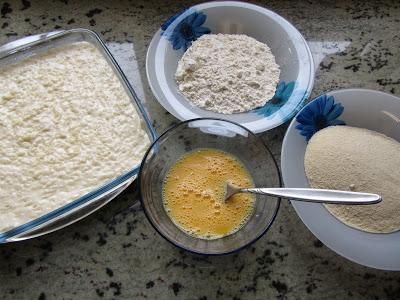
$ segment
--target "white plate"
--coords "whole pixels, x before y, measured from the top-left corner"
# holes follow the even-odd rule
[[[332,215],[328,211],[323,205],[292,201],[292,204],[300,218],[313,234],[327,246],[337,253],[350,260],[363,265],[379,269],[390,270],[400,270],[400,232],[385,234],[376,234],[364,232],[350,227],[341,222]],[[327,95],[333,96],[336,103],[341,103],[345,109],[339,118],[351,126],[360,127],[380,132],[400,141],[400,99],[392,95],[377,91],[361,89],[348,89],[329,92]],[[298,123],[294,118],[287,131],[283,143],[281,163],[284,183],[286,187],[309,187],[304,170],[304,155],[306,147],[306,140],[295,127]],[[311,101],[303,110],[312,103]]]
[[[226,119],[240,124],[256,133],[262,132],[273,128],[291,119],[301,108],[312,89],[314,78],[314,66],[310,50],[305,40],[293,25],[277,14],[264,8],[243,2],[224,1],[222,2],[210,2],[194,6],[164,23],[154,36],[149,47],[146,60],[146,68],[149,84],[156,98],[163,107],[180,120],[185,120],[202,117],[219,118]],[[179,26],[186,23],[200,30],[208,29],[213,33],[245,34],[267,44],[271,49],[281,69],[281,73],[277,92],[274,98],[263,107],[249,112],[229,115],[216,113],[199,108],[191,104],[178,90],[174,77],[179,59],[183,55],[185,46],[178,44],[179,49],[174,49],[171,36],[179,34]],[[187,43],[190,44],[193,37],[189,37]]]

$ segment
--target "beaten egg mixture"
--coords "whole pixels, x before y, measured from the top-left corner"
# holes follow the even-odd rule
[[[238,187],[254,187],[253,180],[243,164],[235,157],[223,151],[212,149],[199,149],[186,154],[175,163],[168,172],[163,185],[164,206],[172,221],[185,232],[196,237],[206,239],[216,239],[234,233],[244,225],[252,214],[254,203],[254,195],[243,193],[233,195],[228,201],[224,202],[225,185],[226,181]]]

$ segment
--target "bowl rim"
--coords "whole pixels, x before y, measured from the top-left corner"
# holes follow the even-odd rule
[[[279,187],[282,187],[283,183],[282,175],[277,162],[274,156],[271,151],[262,139],[254,133],[245,127],[238,123],[227,120],[216,118],[195,118],[180,122],[170,127],[161,134],[149,147],[146,152],[141,163],[138,175],[138,186],[139,196],[140,202],[146,217],[152,226],[159,234],[161,236],[170,243],[178,248],[189,252],[195,254],[206,256],[219,256],[223,255],[232,254],[240,251],[254,243],[264,236],[270,228],[274,222],[277,216],[280,207],[281,199],[280,197],[277,197],[277,203],[273,215],[265,229],[257,236],[249,242],[233,250],[224,252],[214,253],[206,253],[187,248],[187,247],[176,244],[173,240],[171,240],[160,230],[156,224],[154,224],[147,209],[143,199],[141,179],[142,181],[142,174],[144,166],[144,163],[153,147],[165,136],[179,127],[191,122],[198,121],[209,120],[220,121],[230,123],[239,127],[243,129],[251,135],[260,141],[272,159],[273,162],[278,173]]]
[[[307,58],[309,62],[309,66],[310,70],[308,76],[308,81],[301,99],[293,110],[283,118],[281,118],[273,124],[265,124],[262,126],[258,124],[252,125],[253,123],[262,121],[265,117],[261,118],[260,120],[243,123],[242,125],[255,127],[248,129],[255,133],[262,133],[277,127],[289,121],[305,106],[305,102],[310,96],[314,87],[315,77],[315,62],[310,48],[306,40],[300,31],[290,22],[284,17],[272,10],[268,8],[258,5],[242,1],[208,1],[202,3],[196,4],[188,7],[188,9],[195,8],[211,5],[212,7],[231,6],[242,8],[247,8],[256,11],[265,11],[273,15],[274,20],[279,19],[284,22],[287,27],[298,35],[299,41],[296,43],[301,43],[307,53]],[[171,106],[168,100],[162,99],[165,98],[163,89],[157,79],[153,80],[151,73],[154,57],[151,55],[155,55],[161,34],[161,28],[158,28],[154,34],[147,48],[145,63],[146,75],[147,81],[152,92],[158,103],[174,116],[181,121],[191,120],[189,119],[185,119],[175,108]],[[206,117],[196,114],[196,118],[215,118],[213,117]],[[214,117],[217,119],[224,119],[224,114],[218,114],[222,117]],[[244,114],[251,113],[251,111],[241,113]],[[236,124],[237,122],[226,119]],[[231,114],[226,115],[230,116]]]
[[[325,236],[321,236],[320,234],[315,232],[314,226],[310,224],[309,219],[300,213],[301,208],[294,202],[292,204],[296,214],[309,231],[327,247],[338,255],[354,263],[375,269],[389,271],[399,271],[399,268],[388,267],[380,265],[374,262],[365,262],[365,260],[350,254],[341,247],[334,244],[331,239],[327,239]],[[318,98],[324,95],[334,96],[338,93],[371,93],[387,97],[395,98],[400,101],[400,97],[398,96],[384,91],[367,88],[346,88],[340,89],[332,89],[324,91],[315,96],[315,97],[300,110],[296,116],[302,112],[307,106]],[[281,158],[281,172],[285,187],[288,180],[289,173],[283,171],[287,169],[282,166],[286,163],[287,157],[284,153],[284,149],[288,147],[287,145],[289,138],[289,129],[292,133],[297,122],[295,117],[289,124],[282,143]],[[323,207],[329,214],[332,218],[336,219],[336,222],[340,223],[360,234],[367,234],[373,236],[381,236],[399,233],[400,229],[389,233],[377,233],[364,231],[346,224],[335,217],[330,211]],[[323,206],[323,204],[314,203],[313,205]]]

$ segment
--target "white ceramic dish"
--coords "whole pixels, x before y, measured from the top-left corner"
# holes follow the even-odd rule
[[[164,23],[154,36],[149,47],[146,60],[147,77],[151,88],[155,96],[162,106],[180,120],[185,120],[202,117],[219,118],[226,119],[240,124],[256,133],[262,132],[278,126],[292,118],[301,108],[312,89],[314,78],[314,66],[310,49],[301,34],[285,19],[273,12],[261,7],[247,3],[231,1],[209,2],[194,6],[172,17]],[[178,62],[191,41],[208,32],[215,33],[245,34],[267,44],[271,49],[281,69],[281,74],[278,87],[273,99],[263,107],[249,112],[228,115],[216,113],[199,108],[191,104],[179,91],[174,77]]]
[[[376,234],[364,232],[350,227],[336,219],[323,205],[292,201],[293,206],[301,219],[314,235],[332,250],[350,260],[369,267],[387,270],[400,270],[400,231],[387,234]],[[385,134],[400,142],[400,98],[381,92],[362,89],[348,89],[329,92],[326,96],[333,96],[336,103],[340,103],[344,108],[343,112],[339,117],[335,117],[340,109],[336,107],[337,113],[332,116],[330,122],[335,122],[339,119],[344,121],[347,125],[370,129]],[[295,127],[300,124],[294,118],[287,131],[283,143],[281,162],[283,179],[286,187],[309,187],[304,170],[304,155],[306,147],[306,140]],[[302,109],[296,117],[303,113],[309,107],[315,106],[317,99],[321,100],[321,95]]]

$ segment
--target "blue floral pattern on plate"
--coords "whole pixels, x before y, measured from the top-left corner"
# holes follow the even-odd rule
[[[337,118],[343,113],[344,107],[339,103],[335,103],[335,100],[333,96],[321,95],[313,101],[308,104],[297,116],[296,119],[299,124],[295,126],[300,132],[300,134],[306,138],[306,141],[309,141],[314,134],[318,131],[324,128],[329,126],[340,125],[345,125],[345,122]]]
[[[209,34],[211,31],[208,27],[202,26],[206,20],[207,16],[203,12],[199,12],[192,9],[186,9],[171,17],[161,25],[162,35],[166,37],[170,41],[175,51],[182,48],[185,52],[190,45],[191,47],[192,42],[196,40],[204,34]],[[173,28],[169,30],[169,26],[182,14],[189,14],[184,18]]]

